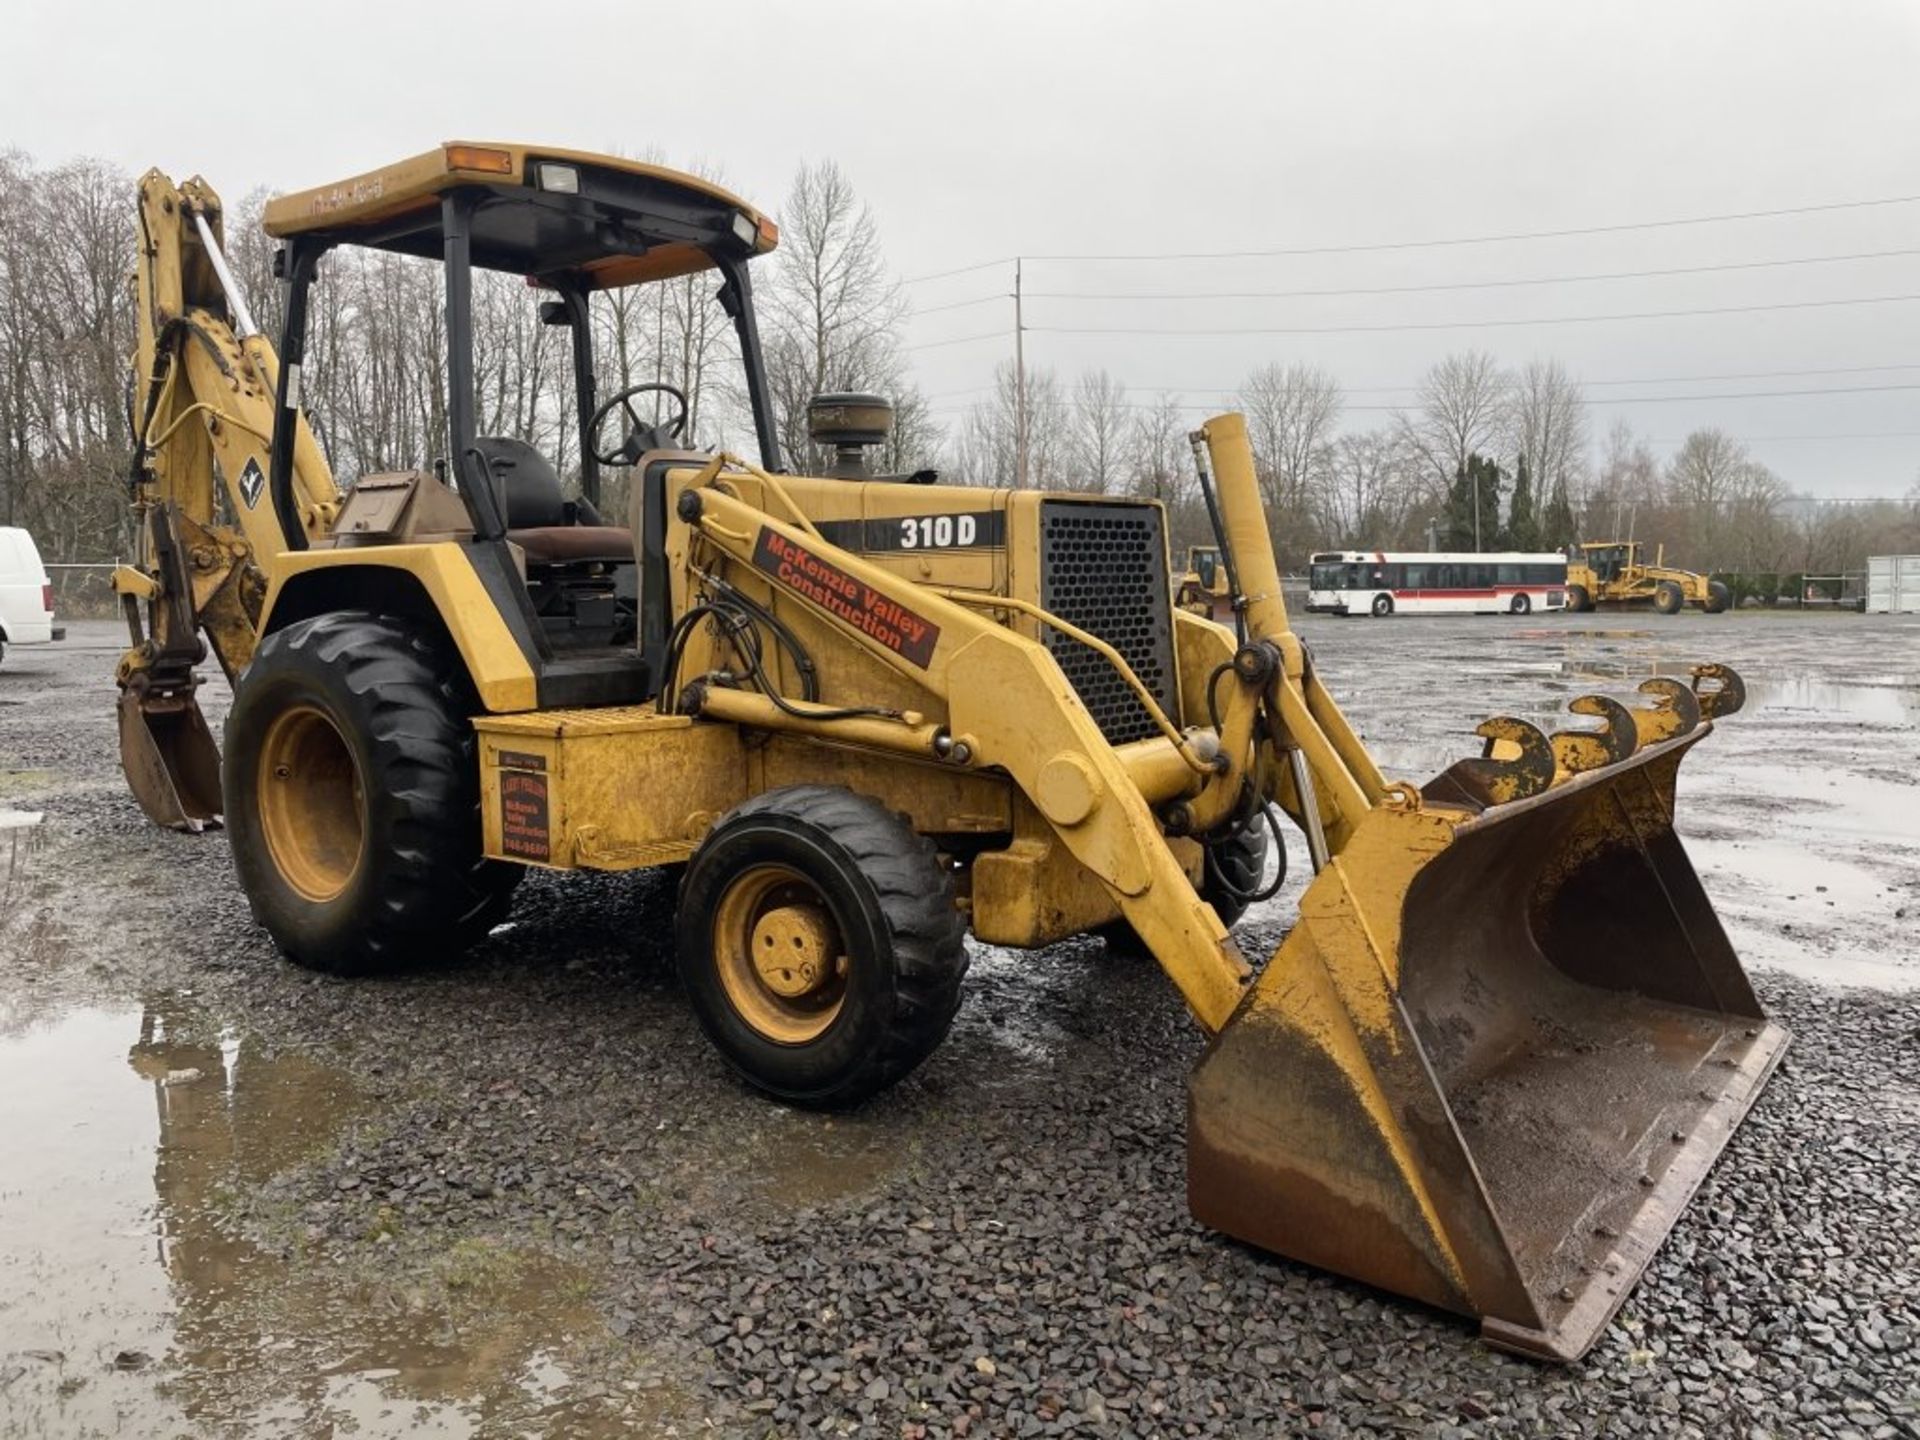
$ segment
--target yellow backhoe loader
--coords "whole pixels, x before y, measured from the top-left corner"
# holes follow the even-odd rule
[[[1232,624],[1232,597],[1228,590],[1225,568],[1219,545],[1195,545],[1188,547],[1185,568],[1177,580],[1175,603],[1183,611],[1222,623]]]
[[[792,1104],[850,1105],[901,1079],[938,1046],[960,1002],[968,933],[989,944],[1028,948],[1124,921],[1162,966],[1211,1041],[1191,1080],[1188,1137],[1192,1213],[1231,1236],[1478,1319],[1496,1345],[1571,1359],[1600,1333],[1762,1087],[1788,1037],[1764,1015],[1672,827],[1677,765],[1743,695],[1730,669],[1645,681],[1633,701],[1583,696],[1561,734],[1506,717],[1481,724],[1484,749],[1420,787],[1381,775],[1289,627],[1241,418],[1210,419],[1192,438],[1229,604],[1224,625],[1173,604],[1163,507],[1131,498],[941,487],[869,470],[887,415],[874,396],[823,397],[811,419],[836,458],[819,476],[781,473],[748,270],[778,239],[767,218],[706,182],[614,156],[463,142],[268,205],[287,313],[278,354],[256,333],[219,257],[219,202],[202,182],[144,181],[138,498],[152,543],[120,585],[139,633],[122,669],[129,780],[156,818],[185,826],[223,816],[253,913],[293,961],[337,973],[369,973],[460,950],[495,924],[524,868],[611,870],[678,865],[677,961],[696,1018],[747,1082]],[[448,436],[439,465],[334,487],[302,419],[305,318],[320,256],[343,245],[435,258],[444,271]],[[602,290],[709,272],[734,323],[761,463],[693,447],[679,395],[665,424],[646,423],[630,391],[597,396],[590,311]],[[582,465],[575,499],[533,445],[475,433],[471,286],[477,269],[528,277],[543,318],[570,330]],[[1284,863],[1283,813],[1315,872],[1279,951],[1249,967],[1228,927]],[[198,632],[236,680],[218,774],[192,691]],[[630,526],[607,525],[594,507],[603,468],[632,470]]]
[[[1672,615],[1691,604],[1712,615],[1727,610],[1731,593],[1724,583],[1702,574],[1665,566],[1663,546],[1651,566],[1640,560],[1642,545],[1635,541],[1583,542],[1568,567],[1567,608],[1573,612],[1588,612],[1600,607],[1650,606],[1660,614]]]

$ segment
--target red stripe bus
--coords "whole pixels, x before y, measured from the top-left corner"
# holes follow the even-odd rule
[[[1307,607],[1310,612],[1349,615],[1516,613],[1565,609],[1567,559],[1558,553],[1491,552],[1471,553],[1343,551],[1311,555]]]

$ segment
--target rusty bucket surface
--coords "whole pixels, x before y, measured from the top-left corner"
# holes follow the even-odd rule
[[[193,832],[220,825],[222,809],[219,749],[191,692],[153,690],[136,680],[123,687],[118,704],[118,725],[122,766],[131,790],[144,812],[161,826]]]
[[[1492,1344],[1545,1357],[1574,1360],[1596,1340],[1760,1091],[1789,1037],[1766,1019],[1671,824],[1676,767],[1705,727],[1525,799],[1480,810],[1471,803],[1374,810],[1302,899],[1300,920],[1196,1069],[1189,1094],[1189,1200],[1197,1219],[1253,1244],[1478,1318]]]

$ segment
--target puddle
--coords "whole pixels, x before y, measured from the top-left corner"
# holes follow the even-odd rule
[[[749,1184],[766,1199],[784,1210],[826,1205],[871,1191],[897,1169],[905,1156],[899,1141],[854,1118],[818,1116],[797,1112],[776,1112],[777,1123],[765,1127],[752,1144],[755,1161]]]
[[[36,1434],[250,1433],[468,1436],[499,1420],[521,1433],[567,1399],[568,1381],[551,1348],[569,1336],[598,1333],[577,1274],[560,1263],[482,1240],[462,1239],[428,1266],[398,1263],[370,1278],[304,1252],[297,1216],[252,1215],[270,1241],[245,1238],[241,1214],[272,1177],[324,1151],[368,1104],[349,1077],[302,1053],[272,1054],[211,1020],[185,999],[142,1007],[87,1010],[24,1023],[0,1008],[0,1133],[12,1141],[0,1190],[0,1389],[10,1423]]]

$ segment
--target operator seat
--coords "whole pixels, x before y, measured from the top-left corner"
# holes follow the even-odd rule
[[[499,487],[507,539],[522,548],[531,567],[583,563],[634,563],[636,556],[631,530],[605,524],[587,500],[567,501],[557,471],[543,453],[525,441],[509,437],[476,437],[475,446],[486,456]]]

